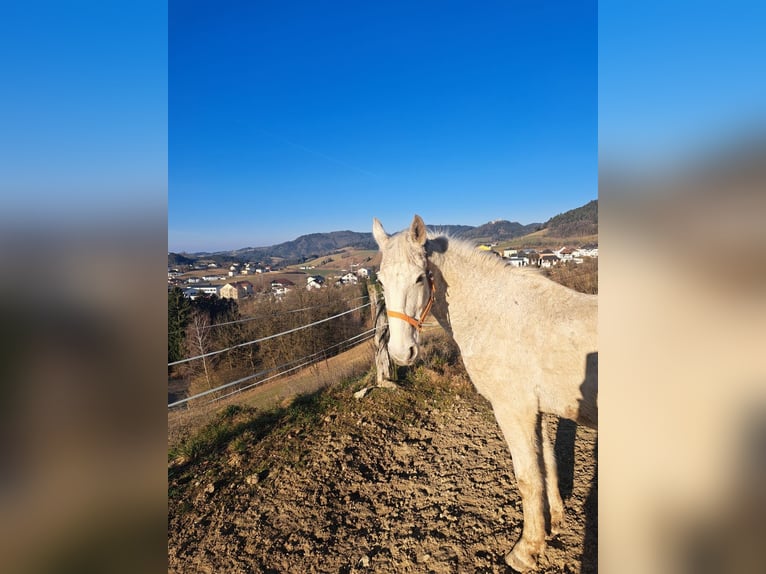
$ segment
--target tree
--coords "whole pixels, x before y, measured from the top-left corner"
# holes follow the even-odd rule
[[[168,293],[168,362],[173,362],[181,359],[185,338],[185,330],[189,321],[191,306],[190,301],[183,295],[183,291],[179,287],[174,287]]]
[[[210,350],[209,346],[210,336],[210,324],[207,313],[196,308],[192,314],[189,329],[188,347],[191,354],[205,355]],[[203,356],[195,362],[202,364],[207,389],[212,389],[212,383],[210,375],[209,362],[207,357]]]

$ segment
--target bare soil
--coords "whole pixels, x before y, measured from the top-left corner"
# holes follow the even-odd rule
[[[486,573],[510,572],[503,559],[521,532],[522,510],[511,458],[489,406],[464,377],[448,367],[434,369],[422,367],[411,372],[399,389],[375,389],[359,400],[352,393],[374,381],[373,374],[354,381],[344,381],[268,412],[250,407],[229,407],[207,426],[203,436],[214,437],[194,451],[188,444],[174,452],[169,467],[169,572],[300,573],[318,572],[445,573],[481,572]],[[539,560],[539,572],[597,572],[597,432],[561,420],[555,439],[566,518],[562,533],[549,539],[546,554]]]

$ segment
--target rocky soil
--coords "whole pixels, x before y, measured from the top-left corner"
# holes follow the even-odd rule
[[[455,369],[444,366],[414,369],[399,389],[375,389],[359,400],[353,394],[375,378],[343,382],[267,413],[248,407],[229,407],[195,436],[173,450],[169,467],[169,572],[299,573],[326,572],[435,573],[510,572],[502,560],[520,534],[522,511],[511,458],[488,404]],[[562,534],[548,539],[548,547],[538,566],[540,572],[595,572],[597,568],[597,432],[561,420],[555,437],[567,520]]]

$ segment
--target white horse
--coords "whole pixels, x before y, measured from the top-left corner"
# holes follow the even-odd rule
[[[419,332],[429,311],[458,344],[466,370],[479,393],[491,402],[495,415],[509,447],[522,500],[524,524],[521,536],[504,560],[517,572],[533,569],[545,548],[546,526],[546,501],[552,534],[558,531],[565,512],[559,489],[554,451],[540,413],[550,413],[596,428],[597,420],[597,296],[577,293],[534,272],[507,267],[500,259],[479,251],[469,243],[446,237],[428,236],[423,220],[416,214],[409,229],[390,237],[376,218],[373,223],[373,234],[383,255],[379,274],[389,315],[389,354],[397,364],[411,365],[419,353]]]

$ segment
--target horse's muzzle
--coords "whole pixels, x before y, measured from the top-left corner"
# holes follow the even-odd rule
[[[410,366],[415,360],[420,352],[417,344],[413,344],[403,349],[399,350],[389,348],[389,355],[396,364],[402,366]]]

